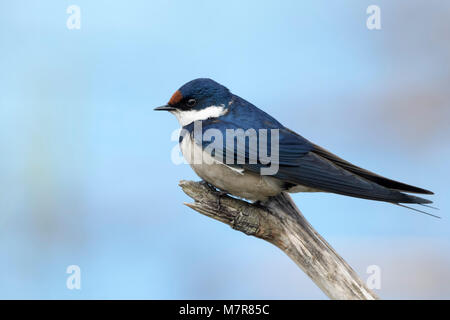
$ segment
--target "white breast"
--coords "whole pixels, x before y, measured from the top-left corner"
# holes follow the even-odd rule
[[[282,191],[281,183],[278,179],[268,176],[263,176],[247,171],[239,170],[226,165],[214,159],[192,140],[190,135],[185,135],[181,143],[180,148],[184,157],[196,173],[204,180],[220,189],[236,196],[252,200],[256,200],[265,201],[268,197],[276,195]]]

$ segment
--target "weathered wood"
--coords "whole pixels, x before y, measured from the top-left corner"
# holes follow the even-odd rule
[[[185,193],[196,201],[192,203],[184,203],[189,207],[207,216],[220,221],[229,225],[234,229],[265,240],[275,245],[285,252],[315,283],[330,299],[355,299],[370,300],[379,298],[364,283],[355,272],[318,233],[309,223],[301,213],[288,194],[283,193],[264,203],[254,204],[225,195],[212,189],[203,183],[190,181],[180,181],[180,185]]]

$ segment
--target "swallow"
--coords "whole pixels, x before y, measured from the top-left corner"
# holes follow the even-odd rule
[[[174,115],[182,128],[179,141],[179,146],[184,157],[198,176],[209,184],[226,193],[253,201],[265,201],[283,192],[293,193],[302,192],[325,192],[365,199],[385,202],[407,207],[403,204],[417,204],[427,206],[431,201],[408,193],[433,195],[431,191],[389,179],[353,164],[324,149],[284,126],[271,116],[244,99],[232,93],[224,86],[210,79],[200,78],[188,82],[175,91],[167,104],[156,108],[157,111],[168,111]],[[255,147],[248,142],[239,149],[236,144],[238,130],[245,133],[253,132],[258,140]],[[267,143],[266,151],[276,145],[276,157],[262,159],[259,151]],[[207,132],[214,132],[221,137],[215,137],[215,148],[208,148],[211,144],[212,139],[204,139]],[[269,174],[262,174],[263,170],[269,171],[272,166],[277,168]],[[264,144],[258,133],[266,132]],[[434,216],[434,215],[408,206],[407,208]],[[252,140],[250,134],[245,137],[245,142]],[[236,142],[230,147],[225,141]],[[201,138],[195,137],[196,129],[200,134]],[[231,157],[226,158],[227,153],[232,153]],[[230,131],[234,134],[229,141]],[[276,136],[276,140],[270,139]]]

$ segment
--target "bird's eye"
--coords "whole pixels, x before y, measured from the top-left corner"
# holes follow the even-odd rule
[[[187,101],[187,105],[190,107],[191,107],[195,106],[197,102],[196,99],[190,99]]]

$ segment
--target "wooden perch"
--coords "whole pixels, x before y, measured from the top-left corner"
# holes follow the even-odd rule
[[[364,283],[353,270],[318,233],[309,223],[301,213],[288,194],[283,193],[262,204],[253,204],[224,195],[201,182],[185,181],[180,181],[180,185],[185,193],[196,201],[192,203],[184,203],[189,207],[209,217],[213,218],[229,225],[234,229],[265,240],[275,245],[285,252],[314,282],[330,299],[351,299],[372,300],[378,298]]]

